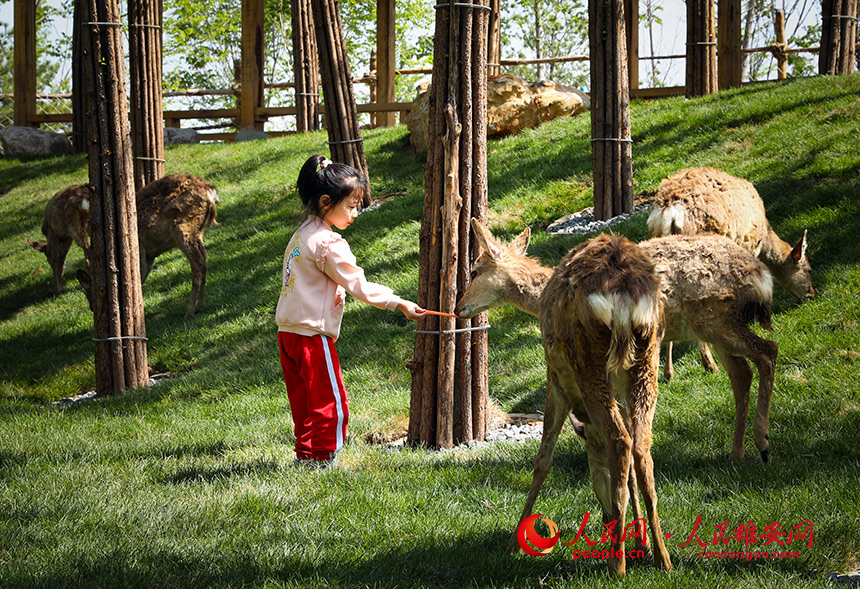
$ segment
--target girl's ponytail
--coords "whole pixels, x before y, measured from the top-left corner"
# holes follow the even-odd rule
[[[361,173],[350,166],[343,164],[330,162],[325,156],[318,154],[310,157],[300,170],[296,184],[303,207],[309,214],[324,217],[327,210],[349,196],[358,189],[362,198],[368,192],[367,180]],[[320,198],[325,195],[329,196],[330,201],[324,211],[320,205]]]

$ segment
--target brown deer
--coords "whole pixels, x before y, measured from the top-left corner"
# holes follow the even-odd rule
[[[52,269],[54,281],[54,292],[59,294],[63,285],[63,276],[67,254],[73,241],[84,251],[85,260],[89,260],[89,250],[90,246],[87,231],[90,204],[93,197],[94,186],[90,185],[74,185],[61,190],[52,197],[46,206],[43,219],[42,232],[46,238],[46,242],[35,242],[27,238],[30,245],[37,250],[45,254]]]
[[[729,376],[736,404],[735,426],[730,459],[743,459],[746,422],[748,418],[752,373],[747,358],[755,364],[759,373],[759,388],[754,430],[755,443],[765,463],[769,458],[768,428],[770,407],[778,348],[776,343],[758,336],[748,327],[755,319],[766,329],[770,329],[772,278],[764,265],[728,239],[714,235],[674,236],[649,240],[638,245],[651,259],[661,280],[664,332],[662,338],[667,341],[699,340],[713,344]],[[500,245],[486,229],[473,223],[482,251],[473,268],[471,283],[458,303],[457,310],[462,317],[469,317],[489,308],[509,303],[533,315],[539,315],[543,289],[553,272],[525,255],[530,235],[528,227],[507,249]]]
[[[458,306],[460,317],[470,317],[495,303],[491,299],[498,294],[506,300],[539,315],[548,375],[544,430],[529,493],[520,521],[528,517],[550,468],[557,439],[568,414],[573,411],[585,421],[585,439],[593,487],[602,507],[605,521],[617,521],[617,529],[624,530],[627,499],[633,500],[634,520],[641,517],[637,488],[642,487],[651,533],[655,566],[668,571],[672,565],[661,533],[651,454],[651,425],[656,402],[660,319],[659,282],[650,259],[634,244],[623,237],[602,235],[572,249],[553,273],[523,255],[529,237],[528,230],[515,241],[516,252],[505,251],[476,220],[471,221],[483,253],[476,267],[478,273]],[[612,539],[612,555],[608,560],[610,575],[623,577],[626,569],[622,533]],[[509,548],[516,549],[519,541],[514,533]],[[644,532],[639,539],[640,547],[648,544]],[[523,277],[515,281],[508,278],[513,274]],[[488,272],[488,264],[499,272]]]
[[[782,240],[772,229],[766,217],[764,204],[752,183],[714,168],[705,167],[684,169],[663,180],[657,192],[647,224],[650,238],[676,234],[691,235],[709,233],[724,235],[758,258],[768,267],[776,281],[797,298],[806,299],[814,297],[815,293],[810,277],[811,267],[806,256],[807,242],[806,231],[794,247]],[[699,343],[699,347],[703,365],[711,372],[717,369],[706,344]],[[672,348],[670,343],[667,348],[664,375],[668,380],[673,377]]]
[[[141,281],[145,281],[154,264],[156,257],[173,248],[179,248],[189,261],[192,271],[192,288],[186,312],[186,317],[193,315],[197,307],[203,308],[205,303],[205,286],[207,275],[206,252],[203,245],[203,237],[206,225],[217,224],[216,204],[220,201],[214,184],[191,174],[180,173],[163,177],[148,184],[136,194]],[[72,233],[70,227],[87,227],[88,209],[73,206],[69,203],[52,205],[54,200],[73,201],[75,193],[72,187],[57,194],[46,209],[45,220],[47,225],[50,211],[52,226],[63,227],[63,235]],[[62,282],[62,270],[69,244],[54,246],[55,237],[44,231],[49,240],[43,250],[40,244],[32,244],[47,254],[55,273],[55,285]],[[78,277],[89,300],[91,294],[88,274],[80,271]],[[54,261],[50,252],[59,252],[63,252],[58,262]],[[54,235],[60,235],[59,230],[53,229]]]

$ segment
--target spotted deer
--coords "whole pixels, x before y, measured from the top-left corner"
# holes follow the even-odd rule
[[[661,286],[663,341],[699,340],[712,344],[729,376],[736,406],[735,425],[730,459],[743,459],[746,424],[748,418],[752,377],[749,361],[753,362],[759,373],[758,399],[754,424],[754,441],[764,463],[769,460],[769,415],[778,347],[776,343],[757,336],[749,327],[754,320],[766,329],[771,330],[772,276],[763,264],[728,239],[714,235],[658,237],[639,244],[640,249],[653,261]],[[474,226],[482,251],[473,269],[471,282],[458,303],[457,312],[463,317],[469,317],[487,309],[504,304],[511,304],[530,314],[539,316],[546,286],[553,271],[525,255],[530,236],[528,228],[507,247],[501,246],[484,227]]]
[[[206,225],[217,224],[216,208],[219,198],[215,186],[202,178],[190,174],[180,173],[163,177],[148,184],[136,194],[141,281],[145,281],[153,266],[156,257],[169,250],[179,248],[189,261],[192,271],[192,288],[185,317],[193,315],[198,305],[201,309],[205,303],[205,286],[207,275],[206,252],[203,245],[203,237]],[[54,271],[56,290],[61,286],[63,267],[70,242],[61,241],[61,236],[74,235],[85,237],[89,213],[88,206],[76,205],[85,187],[71,187],[57,193],[46,208],[43,230],[48,240],[45,245],[31,242],[35,248],[46,253]],[[78,278],[89,300],[91,284],[87,273],[79,270]],[[88,256],[89,243],[85,247],[76,239]],[[51,233],[44,231],[50,218]]]
[[[650,259],[634,244],[623,237],[603,235],[574,248],[553,272],[523,255],[528,239],[528,229],[515,243],[516,253],[503,249],[476,220],[471,221],[483,253],[476,266],[478,273],[458,306],[458,314],[466,319],[497,302],[496,295],[539,316],[548,377],[544,430],[529,493],[520,521],[528,517],[550,468],[557,439],[569,412],[575,412],[585,423],[585,436],[592,483],[607,521],[616,521],[619,529],[625,529],[627,500],[633,499],[634,521],[642,517],[637,488],[642,488],[648,518],[655,566],[670,571],[671,561],[664,544],[657,507],[657,498],[651,454],[651,425],[657,397],[660,313],[659,282]],[[626,567],[621,533],[612,541],[613,556],[608,559],[610,576],[624,577]],[[519,541],[514,533],[509,548],[516,549]],[[648,545],[644,530],[639,539],[640,546]]]
[[[656,194],[647,224],[650,238],[678,234],[692,235],[706,233],[724,235],[761,260],[771,272],[775,280],[794,296],[804,300],[814,297],[815,292],[810,279],[811,266],[806,256],[807,242],[806,230],[794,247],[782,240],[772,229],[766,217],[764,204],[752,183],[710,167],[683,169],[663,180]],[[713,373],[717,368],[706,344],[700,343],[699,347],[703,365]],[[671,342],[668,347],[664,367],[664,376],[670,380],[673,375]]]

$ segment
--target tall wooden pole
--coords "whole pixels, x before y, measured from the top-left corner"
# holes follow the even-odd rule
[[[632,155],[629,94],[629,77],[627,71],[627,57],[624,6],[623,0],[589,0],[589,27],[592,100],[591,115],[593,172],[594,178],[594,213],[597,219],[606,220],[619,214],[631,212],[633,208]]]
[[[394,103],[396,99],[395,78],[395,0],[377,0],[377,30],[376,57],[377,61],[376,74],[376,81],[377,93],[376,102],[383,103]],[[383,127],[396,125],[396,112],[379,112],[376,118],[376,125]]]
[[[624,11],[627,41],[627,51],[628,83],[629,91],[632,93],[639,88],[639,0],[624,0]]]
[[[264,0],[242,0],[242,62],[239,104],[240,116],[240,128],[245,129],[263,130],[264,122],[257,117],[256,109],[263,106],[264,33]]]
[[[487,216],[486,169],[486,106],[488,9],[444,3],[437,8],[433,74],[429,104],[428,156],[425,171],[425,198],[420,237],[419,304],[428,309],[453,313],[459,295],[468,285],[472,265],[478,254],[476,242],[472,239],[470,219],[475,218],[485,225]],[[414,360],[410,364],[413,374],[408,438],[411,444],[450,448],[455,443],[485,438],[487,416],[487,319],[485,313],[470,320],[428,316],[419,321]]]
[[[819,73],[823,75],[847,75],[853,73],[856,48],[857,22],[857,0],[822,0],[822,33],[819,56]]]
[[[96,187],[90,211],[92,294],[92,303],[94,314],[96,390],[99,397],[144,386],[148,381],[148,371],[137,231],[137,219],[128,123],[121,24],[117,0],[86,0],[84,59],[87,93],[88,157],[90,183]]]
[[[15,0],[14,7],[14,41],[13,120],[15,125],[22,126],[39,126],[32,120],[36,113],[36,3],[32,0]]]
[[[85,0],[74,0],[72,52],[72,142],[75,153],[83,153],[87,151],[86,112],[86,96],[83,51],[85,42],[83,21],[85,23],[86,11]]]
[[[151,182],[164,176],[164,150],[162,72],[162,0],[129,0],[129,50],[131,99],[130,103],[132,148],[134,156],[134,172],[135,190],[139,190]]]
[[[687,0],[686,90],[686,97],[691,97],[708,95],[717,91],[717,55],[713,0]]]
[[[353,88],[353,80],[346,51],[339,6],[336,0],[311,0],[311,4],[319,54],[319,62],[325,99],[325,118],[332,160],[349,165],[360,171],[369,179]],[[368,206],[372,201],[369,193],[363,205]]]
[[[718,4],[717,47],[718,69],[718,88],[723,89],[740,87],[742,83],[742,56],[741,49],[742,45],[741,26],[741,0],[719,0]]]
[[[500,32],[501,12],[501,0],[489,0],[490,10],[489,16],[487,49],[488,53],[488,76],[492,78],[501,75],[501,36]]]
[[[317,45],[310,0],[291,0],[292,40],[294,59],[295,102],[297,109],[296,125],[297,131],[301,133],[319,129],[319,73]]]

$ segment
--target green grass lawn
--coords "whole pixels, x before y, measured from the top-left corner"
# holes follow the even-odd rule
[[[149,359],[154,370],[175,375],[157,386],[60,410],[51,402],[94,388],[92,317],[73,273],[84,264],[79,248],[71,248],[63,293],[53,297],[50,266],[25,240],[39,238],[43,206],[57,190],[88,179],[85,156],[21,160],[0,157],[0,587],[613,587],[600,560],[571,558],[584,540],[540,558],[504,552],[526,497],[538,442],[449,451],[391,450],[364,441],[366,434],[397,432],[407,421],[414,326],[401,315],[348,301],[338,346],[351,403],[350,439],[337,470],[310,473],[292,468],[292,422],[278,360],[274,317],[284,246],[302,217],[293,184],[304,159],[327,148],[325,132],[252,143],[169,147],[166,171],[200,174],[220,188],[219,225],[206,231],[209,272],[206,309],[185,320],[191,268],[178,250],[161,256],[144,287]],[[631,105],[636,193],[652,193],[664,176],[688,166],[711,164],[755,183],[777,233],[792,243],[808,228],[817,299],[801,304],[777,287],[771,338],[780,345],[770,423],[771,464],[760,464],[748,428],[746,461],[728,462],[735,406],[725,372],[712,375],[701,370],[695,348],[681,346],[674,381],[662,384],[655,418],[653,452],[662,523],[675,571],[666,575],[644,561],[629,561],[627,584],[651,587],[826,587],[826,573],[860,569],[860,75],[754,85],[695,100],[674,98]],[[490,228],[504,240],[531,226],[532,254],[551,266],[585,236],[550,236],[541,230],[555,219],[589,205],[592,199],[588,116],[557,121],[489,144]],[[405,127],[364,132],[374,195],[394,195],[344,232],[369,277],[414,300],[417,295],[418,239],[423,193],[423,157],[411,152]],[[545,396],[545,370],[536,319],[510,307],[490,312],[490,394],[506,412],[539,412]],[[535,509],[559,524],[562,542],[572,542],[587,511],[592,515],[585,534],[599,540],[601,528],[582,443],[567,430]],[[802,521],[812,524],[812,545],[797,539],[789,548],[797,557],[778,559],[704,558],[700,550],[772,551],[774,547],[732,539],[741,527],[761,534],[775,521],[787,532]],[[702,548],[686,543],[700,515],[698,537],[709,544],[724,521],[729,544]],[[644,212],[613,228],[635,240],[646,238]]]

